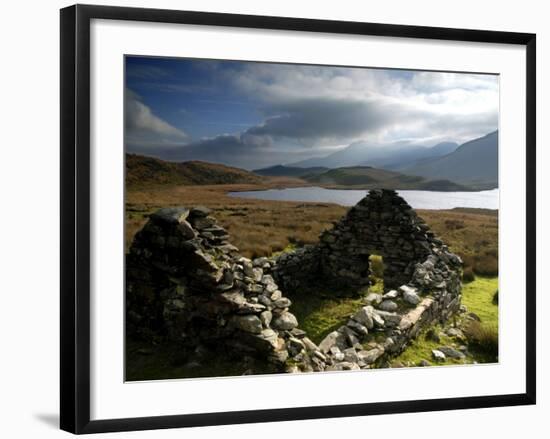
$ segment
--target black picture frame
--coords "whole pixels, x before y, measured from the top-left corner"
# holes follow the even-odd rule
[[[61,10],[60,30],[61,140],[61,244],[61,274],[60,425],[62,429],[76,434],[230,424],[386,414],[535,404],[536,398],[536,283],[536,218],[535,154],[536,136],[536,34],[353,22],[168,10],[82,5],[74,5]],[[120,20],[201,25],[327,33],[510,44],[526,46],[526,143],[527,173],[526,288],[526,393],[502,395],[291,408],[215,413],[188,414],[120,419],[90,420],[90,141],[90,23],[92,19]]]

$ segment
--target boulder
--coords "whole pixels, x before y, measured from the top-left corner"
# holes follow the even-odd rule
[[[391,300],[384,300],[378,305],[378,309],[385,311],[390,311],[388,312],[396,311],[398,308],[398,304]]]
[[[297,320],[295,316],[289,312],[284,312],[275,318],[274,318],[272,322],[272,328],[280,330],[290,330],[298,326]]]
[[[243,331],[251,333],[258,334],[262,333],[262,328],[263,330],[261,319],[255,315],[248,314],[248,315],[233,316],[233,321],[235,326]]]
[[[433,350],[432,351],[432,356],[436,362],[444,362],[446,359],[446,357],[444,353],[439,350],[435,349]]]

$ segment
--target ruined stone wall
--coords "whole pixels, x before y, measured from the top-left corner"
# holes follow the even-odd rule
[[[297,372],[364,369],[374,367],[402,351],[423,327],[436,321],[443,321],[459,310],[461,295],[461,260],[436,238],[406,202],[393,191],[372,191],[329,230],[322,234],[318,245],[307,246],[273,259],[259,258],[252,261],[240,255],[237,248],[229,243],[226,231],[219,226],[206,208],[166,208],[155,212],[141,231],[136,234],[127,259],[127,330],[129,335],[141,337],[162,337],[192,348],[204,347],[224,355],[253,356],[278,371]],[[317,347],[298,326],[290,301],[284,294],[289,292],[306,294],[319,286],[362,291],[365,303],[340,328],[329,334]],[[384,257],[384,294],[366,293],[369,283],[369,257],[373,253]]]
[[[216,224],[208,209],[165,208],[154,213],[141,231],[136,234],[127,257],[127,330],[129,335],[140,337],[159,337],[180,343],[182,347],[208,349],[220,355],[252,356],[263,360],[275,370],[284,370],[289,357],[306,350],[294,363],[299,363],[303,369],[323,370],[325,355],[299,330],[295,316],[289,312],[290,300],[283,296],[270,274],[264,274],[261,260],[254,263],[238,254],[238,249],[229,243],[226,231]]]
[[[324,283],[332,284],[339,287],[358,290],[369,285],[370,272],[369,261],[370,254],[383,256],[384,268],[384,284],[387,289],[395,288],[410,281],[417,263],[422,263],[435,248],[442,245],[415,211],[394,190],[371,190],[368,195],[348,211],[347,215],[322,234],[318,245],[306,247],[299,253],[283,256],[277,262],[276,279],[287,288],[302,288],[307,289],[312,279],[322,279]],[[297,273],[296,266],[303,268]],[[304,280],[303,285],[299,284],[300,280]]]

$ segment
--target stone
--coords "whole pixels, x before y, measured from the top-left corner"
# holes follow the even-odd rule
[[[399,314],[394,312],[390,312],[381,310],[377,310],[376,313],[379,317],[383,319],[384,323],[384,327],[394,327],[398,326],[401,322],[402,316]]]
[[[359,309],[352,317],[353,320],[364,326],[368,329],[372,329],[374,325],[374,321],[373,318],[374,314],[374,310],[372,306],[366,306]]]
[[[375,349],[365,350],[359,351],[357,354],[360,360],[366,363],[366,364],[370,364],[374,363],[377,359],[383,355],[384,351],[382,348],[373,348]]]
[[[273,319],[272,323],[272,327],[276,329],[283,330],[290,330],[298,326],[297,320],[295,316],[289,312],[284,312]]]
[[[436,349],[439,351],[443,353],[446,357],[450,358],[459,359],[463,359],[465,358],[465,354],[451,347],[447,346],[443,346]]]
[[[304,344],[305,347],[309,352],[318,350],[318,348],[316,344],[307,337],[303,337],[305,338],[301,339]]]
[[[355,348],[348,348],[343,351],[344,355],[344,361],[356,363],[360,361],[359,357]]]
[[[384,297],[380,294],[374,293],[369,293],[365,298],[365,302],[369,304],[370,305],[377,305],[382,302],[383,298]]]
[[[234,316],[233,321],[236,327],[244,331],[256,334],[260,334],[262,331],[262,323],[259,317],[255,315],[244,315],[242,316]]]
[[[333,331],[324,338],[319,345],[319,349],[324,353],[328,353],[331,347],[336,346],[341,350],[346,349],[347,347],[346,339],[345,335],[337,331]]]
[[[267,310],[265,311],[263,311],[260,315],[260,320],[263,326],[265,327],[269,327],[271,323],[273,316],[271,312],[272,311]]]
[[[164,222],[168,224],[174,224],[174,225],[186,220],[190,213],[189,209],[182,207],[171,207],[169,208],[162,208],[156,211],[152,214],[150,216],[151,219],[156,222]]]
[[[445,331],[448,336],[460,339],[464,339],[464,333],[459,328],[455,328],[451,327],[452,328],[449,328]]]
[[[196,217],[200,218],[202,217],[206,217],[212,212],[209,208],[202,206],[197,206],[192,209],[190,213],[192,217]]]
[[[288,349],[291,356],[295,356],[302,351],[305,347],[304,343],[300,340],[296,338],[292,337],[291,336],[288,340]]]
[[[398,304],[391,300],[383,300],[378,307],[379,309],[385,311],[396,311],[398,308]]]
[[[349,327],[356,332],[359,336],[366,337],[368,334],[368,328],[365,326],[352,319],[351,319],[347,322],[347,326]]]
[[[446,357],[444,353],[439,350],[435,349],[433,350],[432,351],[432,356],[436,362],[444,362],[446,359]]]
[[[474,321],[481,322],[481,318],[476,314],[474,312],[470,312],[465,316],[469,319]]]
[[[410,289],[406,288],[408,289],[403,290],[403,300],[408,303],[412,305],[417,305],[421,300],[415,289]]]
[[[418,364],[418,366],[422,367],[426,367],[431,366],[431,363],[428,361],[424,359],[422,359]]]
[[[387,299],[397,299],[395,298],[399,297],[399,292],[396,290],[390,290],[389,292],[385,293],[382,297],[382,299],[386,300]]]
[[[177,229],[178,231],[184,239],[191,239],[195,238],[196,234],[193,228],[188,222],[184,220],[180,220],[178,224],[177,225]]]
[[[429,341],[433,341],[437,343],[439,343],[441,339],[438,333],[435,329],[431,328],[426,332],[425,338]]]
[[[289,299],[285,297],[281,297],[281,298],[274,301],[273,300],[273,305],[278,308],[285,308],[290,307],[291,303],[292,303]]]

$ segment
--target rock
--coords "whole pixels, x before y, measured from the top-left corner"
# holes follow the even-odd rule
[[[360,336],[365,337],[368,335],[368,331],[367,327],[352,319],[351,319],[347,322],[347,326],[351,328],[353,330]]]
[[[290,330],[298,326],[297,320],[295,316],[289,312],[284,312],[275,318],[274,318],[272,322],[272,327],[279,330]]]
[[[262,323],[259,317],[252,315],[248,314],[250,315],[234,316],[233,321],[236,327],[246,332],[257,334],[260,334],[262,331]]]
[[[400,322],[401,322],[402,316],[401,315],[394,312],[390,312],[381,310],[377,310],[376,313],[384,322],[384,327],[394,327],[399,326]],[[376,325],[376,320],[375,323]]]
[[[270,275],[263,275],[262,280],[261,278],[261,283],[265,285],[271,284],[275,283],[273,277]]]
[[[281,298],[274,301],[273,304],[275,307],[280,308],[286,308],[290,307],[291,303],[292,303],[289,299],[285,297],[281,297]]]
[[[264,327],[269,327],[273,317],[271,311],[267,310],[265,311],[264,311],[260,314],[260,318],[261,322]]]
[[[356,354],[358,355],[359,359],[367,364],[371,364],[375,362],[379,357],[383,355],[384,351],[382,348],[373,348],[375,349],[365,350],[360,351]]]
[[[348,348],[343,351],[344,355],[344,361],[356,363],[360,361],[359,357],[355,348]]]
[[[308,337],[303,337],[305,338],[301,339],[304,344],[304,345],[307,350],[308,351],[312,352],[318,350],[317,344],[316,346]]]
[[[465,316],[469,319],[474,321],[481,322],[481,318],[476,314],[474,312],[470,312]]]
[[[447,346],[443,346],[436,349],[439,351],[443,353],[446,357],[451,358],[460,359],[464,359],[465,357],[464,353],[461,352],[451,347]]]
[[[390,311],[388,312],[395,311],[398,309],[398,304],[391,300],[383,300],[378,306],[379,309],[385,311]]]
[[[377,305],[382,302],[383,298],[382,295],[375,293],[369,293],[365,298],[365,302],[369,304],[370,305]]]
[[[437,343],[441,342],[440,341],[440,337],[437,332],[434,328],[430,328],[426,333],[425,338],[426,340],[433,341]]]
[[[395,299],[399,296],[399,292],[396,290],[390,290],[389,292],[385,293],[382,297],[382,299],[386,300],[387,299]]]
[[[452,327],[450,328],[449,328],[445,331],[448,336],[450,337],[454,337],[460,339],[464,339],[464,334],[461,329],[456,328]]]
[[[295,356],[302,351],[305,347],[304,343],[300,340],[296,338],[292,337],[291,336],[288,340],[287,344],[288,346],[288,350],[291,356]]]
[[[372,306],[364,306],[352,316],[352,319],[364,326],[368,329],[372,329],[374,325],[373,317],[375,313]]]
[[[319,345],[319,349],[324,353],[328,353],[331,347],[336,346],[341,350],[345,349],[347,348],[346,337],[345,335],[337,331],[333,331],[324,338]]]
[[[446,357],[444,353],[439,350],[435,349],[433,350],[432,351],[432,355],[435,361],[440,362],[444,362],[446,359]]]
[[[418,364],[418,366],[422,367],[426,367],[431,366],[431,363],[428,361],[424,359],[422,359]]]
[[[154,212],[150,217],[153,221],[158,222],[163,222],[169,224],[174,224],[174,225],[186,220],[190,213],[189,209],[182,207],[172,207],[168,208],[162,208]]]
[[[405,289],[407,290],[403,290],[403,300],[408,303],[412,305],[417,305],[421,300],[415,289]]]
[[[183,238],[187,239],[191,239],[195,238],[196,234],[193,228],[187,221],[183,220],[181,220],[177,225],[177,229],[180,233]]]
[[[212,212],[209,208],[202,206],[198,206],[194,208],[193,208],[190,213],[192,217],[198,217],[196,218],[206,217]]]

